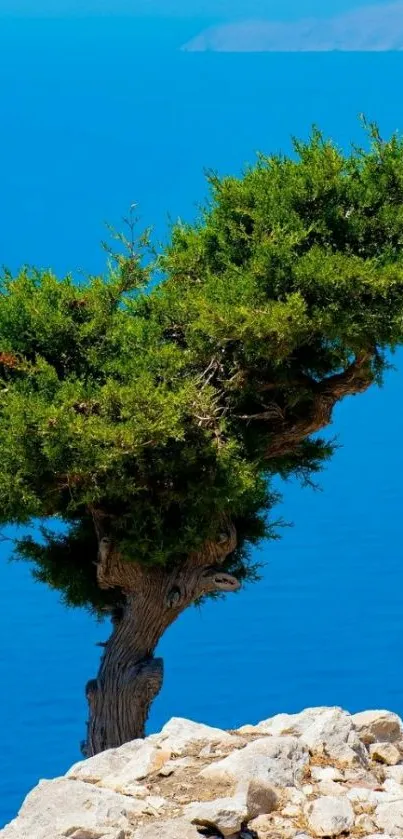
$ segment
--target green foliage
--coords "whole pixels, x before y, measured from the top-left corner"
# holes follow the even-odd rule
[[[269,514],[277,498],[271,487],[271,477],[296,475],[309,482],[332,452],[331,444],[309,436],[293,451],[267,459],[268,439],[275,436],[285,417],[291,425],[310,413],[313,384],[345,369],[361,353],[369,354],[372,380],[381,382],[386,352],[394,349],[403,339],[403,142],[396,136],[384,143],[372,126],[370,150],[353,149],[347,158],[315,129],[308,143],[295,142],[295,159],[262,156],[241,178],[209,176],[210,200],[194,225],[175,224],[168,244],[152,266],[143,258],[146,241],[122,240],[129,254],[115,258],[106,277],[94,277],[80,284],[69,277],[58,279],[49,271],[22,270],[17,277],[4,273],[0,290],[0,522],[23,524],[55,517],[68,525],[68,532],[57,536],[45,531],[41,541],[25,540],[17,546],[20,557],[34,561],[37,577],[62,591],[67,602],[102,610],[119,597],[97,590],[95,574],[96,543],[90,511],[99,509],[126,558],[152,565],[177,563],[218,533],[224,516],[230,515],[238,528],[239,548],[226,564],[242,576],[248,576],[248,547],[273,534]]]

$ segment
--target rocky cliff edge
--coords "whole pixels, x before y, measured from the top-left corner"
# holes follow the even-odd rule
[[[77,764],[63,777],[41,782],[27,797],[17,818],[0,833],[1,839],[199,839],[204,836],[210,839],[306,839],[318,837],[403,837],[403,723],[396,714],[385,711],[368,711],[352,715],[338,708],[315,708],[293,715],[281,714],[255,725],[228,732],[181,719],[172,719],[159,734],[124,745]]]

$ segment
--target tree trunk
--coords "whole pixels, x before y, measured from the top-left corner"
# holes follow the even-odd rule
[[[133,563],[124,562],[107,539],[101,537],[98,566],[98,582],[104,588],[119,587],[124,593],[125,603],[120,616],[116,618],[113,633],[105,648],[97,678],[88,683],[86,692],[90,713],[86,742],[83,746],[83,752],[87,757],[145,736],[145,727],[151,704],[161,689],[163,678],[163,661],[154,657],[154,652],[163,633],[188,606],[204,594],[214,591],[236,591],[239,587],[238,581],[230,575],[221,572],[219,565],[236,547],[236,534],[229,524],[217,543],[209,543],[199,553],[192,555],[184,565],[172,571],[141,567]]]

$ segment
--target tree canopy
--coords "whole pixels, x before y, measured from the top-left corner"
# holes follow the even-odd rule
[[[331,421],[333,407],[339,400],[381,382],[389,354],[403,339],[403,142],[397,135],[385,142],[372,127],[368,149],[353,148],[347,156],[315,129],[308,142],[294,141],[295,156],[262,156],[239,177],[208,176],[210,196],[195,223],[173,225],[168,243],[150,263],[141,247],[115,259],[106,276],[79,282],[71,277],[58,278],[49,270],[22,269],[18,275],[2,274],[0,293],[0,522],[7,525],[43,521],[42,537],[19,540],[16,555],[34,562],[35,576],[59,590],[70,605],[86,605],[99,612],[116,605],[120,592],[98,588],[95,564],[97,537],[93,521],[107,521],[108,532],[126,561],[152,567],[175,567],[209,540],[219,541],[224,524],[230,521],[238,538],[225,566],[240,580],[253,574],[249,548],[273,532],[270,513],[277,497],[273,489],[273,476],[311,478],[332,452],[332,445],[316,435]],[[67,526],[59,535],[45,526],[54,516]]]

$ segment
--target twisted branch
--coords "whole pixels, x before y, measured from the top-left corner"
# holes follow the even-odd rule
[[[320,382],[315,382],[304,377],[304,386],[310,390],[312,398],[311,406],[301,419],[290,417],[271,425],[270,434],[270,441],[266,453],[268,459],[280,457],[295,452],[301,442],[306,438],[326,427],[331,422],[333,410],[337,402],[346,396],[365,392],[373,382],[374,376],[371,364],[374,355],[368,352],[362,352],[343,372],[324,379]]]

